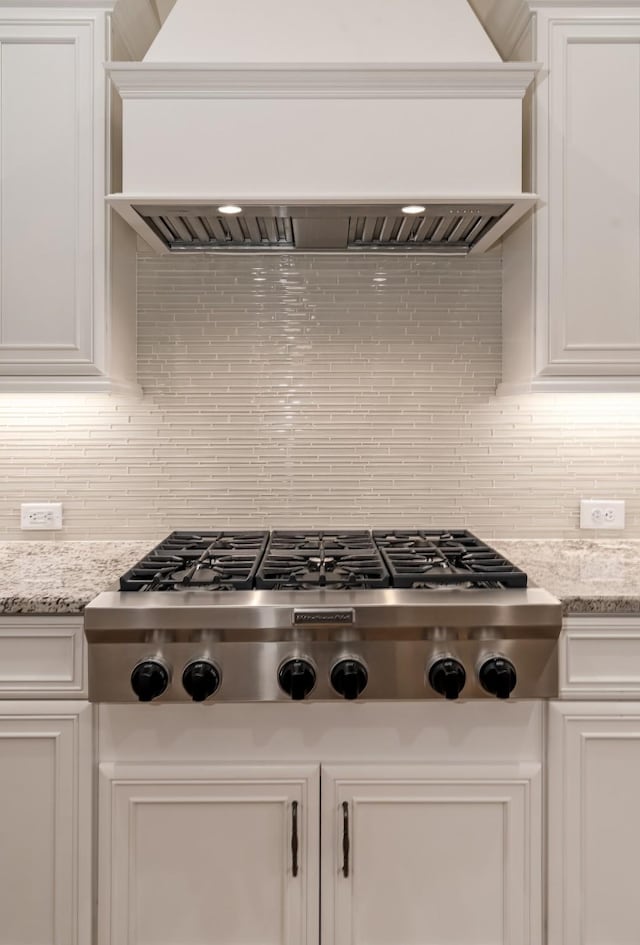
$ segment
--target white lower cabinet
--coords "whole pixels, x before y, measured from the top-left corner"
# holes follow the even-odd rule
[[[539,765],[483,767],[399,765],[391,766],[242,766],[124,765],[100,764],[99,945],[339,945],[539,945],[541,925],[541,809]]]
[[[541,932],[541,801],[539,764],[501,770],[491,767],[378,766],[340,766],[323,768],[322,891],[323,945],[539,945]]]
[[[102,945],[311,945],[317,943],[319,886],[318,875],[319,773],[318,766],[162,766],[101,764],[100,769],[100,813],[98,942]]]
[[[640,940],[640,897],[638,893],[638,852],[640,848],[640,705],[627,702],[573,703],[550,704],[549,746],[549,945],[637,945]]]
[[[0,945],[91,945],[91,841],[92,837],[91,780],[91,706],[76,702],[0,702]]]

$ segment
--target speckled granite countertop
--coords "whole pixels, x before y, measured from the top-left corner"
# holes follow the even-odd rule
[[[94,541],[42,542],[26,541],[0,542],[0,614],[79,614],[88,601],[117,581],[118,577],[141,558],[155,543],[148,541]],[[527,572],[530,580],[562,599],[566,614],[603,613],[640,614],[640,540],[506,540],[492,539],[487,542],[502,552],[507,558]]]
[[[640,540],[564,540],[560,539],[542,540],[496,540],[488,542],[514,563],[527,572],[530,581],[544,588],[562,600],[565,614],[640,614]]]
[[[0,543],[0,614],[79,614],[91,599],[117,582],[118,577],[142,557],[154,543],[147,541],[75,541],[57,542],[13,541]]]

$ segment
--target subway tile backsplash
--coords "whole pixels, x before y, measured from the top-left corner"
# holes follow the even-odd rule
[[[465,526],[487,537],[578,537],[580,497],[618,498],[627,500],[627,537],[640,537],[640,395],[539,395],[516,399],[493,396],[500,375],[501,259],[497,251],[473,259],[388,256],[303,255],[139,257],[139,377],[145,393],[142,400],[100,396],[3,395],[0,399],[0,538],[41,537],[18,530],[20,501],[55,500],[64,502],[65,528],[50,538],[157,538],[178,527],[305,525],[404,525]]]

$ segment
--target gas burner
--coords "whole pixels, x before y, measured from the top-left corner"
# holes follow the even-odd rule
[[[448,583],[442,584],[431,581],[416,581],[411,586],[412,589],[419,589],[445,591],[455,591],[476,589],[478,587],[484,587],[489,585],[461,581],[457,583]]]
[[[169,586],[150,588],[152,590],[159,590],[171,592],[186,591],[194,591],[200,593],[219,591],[236,591],[237,587],[232,583],[222,580],[222,576],[213,579],[208,583],[199,583],[186,585],[176,584]]]
[[[275,590],[315,590],[322,589],[337,590],[360,589],[367,587],[366,576],[344,568],[340,568],[335,571],[323,572],[315,572],[302,569],[288,575],[274,576],[274,582],[270,587]]]
[[[336,566],[337,561],[336,557],[322,555],[318,556],[312,556],[307,559],[307,562],[311,570],[322,570],[320,569],[330,570]]]
[[[426,571],[435,568],[447,568],[450,564],[443,556],[436,553],[425,553],[416,549],[415,553],[403,551],[393,553],[393,560],[399,571],[403,566],[415,569]]]

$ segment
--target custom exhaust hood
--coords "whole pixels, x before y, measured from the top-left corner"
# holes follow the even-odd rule
[[[535,63],[504,63],[466,0],[178,0],[142,63],[108,63],[107,68],[123,102],[123,145],[122,192],[109,195],[108,200],[156,252],[215,251],[219,252],[286,251],[473,253],[489,249],[535,202],[536,196],[522,191],[522,99],[536,72]]]

